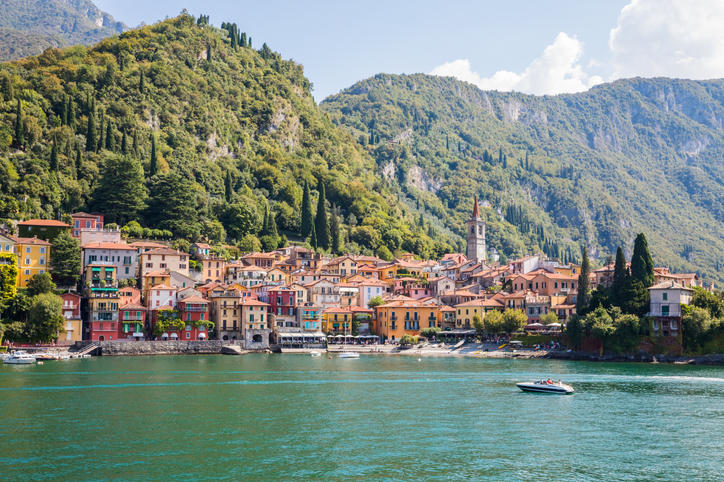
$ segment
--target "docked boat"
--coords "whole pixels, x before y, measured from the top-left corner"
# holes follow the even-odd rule
[[[321,353],[315,350],[314,350],[310,352],[310,355],[313,357],[317,357],[321,356]]]
[[[342,352],[339,354],[339,358],[359,358],[359,353],[353,352]]]
[[[570,385],[564,384],[561,381],[555,382],[548,380],[540,380],[542,381],[517,383],[516,386],[523,391],[530,392],[558,394],[570,394],[574,393],[574,389]]]
[[[35,357],[22,350],[17,351],[13,350],[10,355],[4,358],[3,361],[4,364],[32,364],[36,362]]]
[[[56,356],[49,354],[38,354],[40,355],[35,355],[36,362],[37,361],[57,360],[56,359],[58,358]]]

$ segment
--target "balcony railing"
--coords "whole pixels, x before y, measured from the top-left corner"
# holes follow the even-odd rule
[[[92,321],[97,322],[116,322],[118,318],[116,313],[115,315],[115,313],[110,316],[112,317],[100,317],[99,315],[95,315],[92,317]]]
[[[208,310],[204,307],[205,308],[195,307],[188,307],[188,306],[182,311],[189,312],[205,312]],[[233,307],[236,308],[236,306]]]

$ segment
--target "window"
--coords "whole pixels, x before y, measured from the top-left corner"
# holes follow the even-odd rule
[[[661,308],[661,312],[662,316],[669,316],[670,313],[668,305],[663,305]]]
[[[190,339],[190,336],[191,334],[188,330],[186,333],[186,339]]]
[[[26,275],[30,275],[30,271],[31,270],[27,269],[25,271],[24,269],[24,274]]]
[[[45,270],[41,270],[43,269],[39,270],[39,274],[41,274],[45,273]]]
[[[40,253],[43,254],[47,253],[46,252],[46,248],[45,247],[41,247],[40,249]]]
[[[31,247],[26,247],[25,250],[26,253],[31,253],[32,250]]]
[[[80,228],[80,222],[79,220],[75,220],[74,223],[74,228]]]
[[[664,292],[662,295],[663,297],[663,301],[668,301],[668,293]]]
[[[43,257],[41,257],[39,261],[40,266],[41,265],[45,265],[45,258]]]
[[[27,258],[23,261],[25,261],[25,265],[30,265],[31,263],[31,262],[30,258]]]
[[[153,264],[151,263],[146,263],[146,268],[153,268]]]

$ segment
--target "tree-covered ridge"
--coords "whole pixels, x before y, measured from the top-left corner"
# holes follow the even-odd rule
[[[396,248],[431,256],[450,250],[449,244],[432,241],[421,228],[410,224],[411,214],[388,203],[391,197],[374,175],[374,160],[350,135],[335,126],[315,104],[301,65],[281,58],[264,43],[258,51],[233,23],[220,30],[208,24],[208,18],[184,15],[107,39],[91,48],[76,46],[63,50],[49,49],[39,56],[0,65],[0,215],[5,219],[54,218],[79,210],[98,210],[106,213],[106,222],[126,223],[136,220],[147,227],[172,231],[176,235],[193,241],[202,237],[221,242],[226,237],[239,241],[249,236],[277,236],[267,220],[273,219],[283,234],[294,236],[301,230],[302,194],[306,182],[317,205],[318,186],[324,185],[328,209],[341,206],[343,250],[376,250],[383,241]]]
[[[121,22],[116,22],[113,17],[97,8],[90,0],[1,0],[0,5],[0,60],[12,60],[42,53],[48,47],[62,47],[77,44],[92,44],[106,37],[123,32],[129,28]]]
[[[658,265],[669,265],[674,271],[696,271],[703,277],[722,281],[718,263],[724,253],[724,168],[721,157],[724,146],[724,81],[694,81],[663,79],[628,79],[596,87],[585,93],[538,97],[517,93],[484,92],[472,85],[454,79],[422,75],[393,75],[379,74],[325,100],[321,106],[335,122],[363,142],[378,162],[376,168],[425,210],[425,215],[463,235],[473,193],[493,204],[487,212],[489,245],[510,254],[543,249],[550,254],[580,253],[577,245],[588,245],[591,257],[601,261],[614,254],[618,244],[630,248],[637,232],[647,232]]]

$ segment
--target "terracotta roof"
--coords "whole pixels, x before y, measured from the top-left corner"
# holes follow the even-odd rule
[[[84,212],[77,212],[79,213],[75,213],[71,214],[71,217],[74,218],[91,218],[95,219],[98,217]]]
[[[209,244],[205,243],[193,243],[195,244],[191,246],[196,246],[197,248],[208,249],[212,249],[212,248]]]
[[[648,288],[649,290],[670,289],[676,289],[689,291],[693,291],[693,289],[677,283],[673,281],[665,281],[655,285]]]
[[[29,244],[40,245],[51,246],[53,245],[49,242],[39,239],[35,237],[31,238],[25,238],[9,236],[7,237],[17,244]]]
[[[454,308],[450,306],[445,305],[440,308],[440,311],[455,311],[455,308]]]
[[[146,255],[169,255],[184,256],[187,254],[183,253],[178,252],[180,251],[170,249],[165,247],[161,248],[157,248],[141,254]]]
[[[129,303],[120,307],[121,310],[125,309],[128,310],[132,309],[135,310],[144,310],[144,312],[147,308],[140,304],[136,303]]]
[[[247,297],[242,297],[242,298],[239,304],[241,305],[254,306],[270,306],[269,304],[259,301],[260,300],[251,299]]]
[[[144,279],[146,277],[166,276],[170,277],[170,272],[169,272],[162,270],[156,270],[143,275]]]
[[[119,243],[114,243],[90,242],[92,243],[87,243],[81,246],[81,248],[86,249],[103,249],[114,250],[112,249],[119,250],[128,250],[135,251],[135,249],[127,244]]]
[[[183,303],[190,302],[197,302],[201,303],[202,302],[207,304],[208,300],[198,296],[194,295],[193,295],[178,301]]]
[[[151,242],[134,242],[129,245],[129,246],[134,247],[148,247],[161,248],[165,248],[166,246],[162,244]]]
[[[149,289],[154,290],[168,290],[177,291],[177,288],[175,288],[171,286],[163,284],[159,284]]]
[[[166,305],[159,307],[150,309],[153,311],[170,310],[174,310],[174,307],[170,305]]]
[[[59,221],[53,220],[31,219],[18,223],[19,226],[26,226],[24,225],[33,226],[46,226],[61,227],[65,227],[70,228],[70,225]]]

